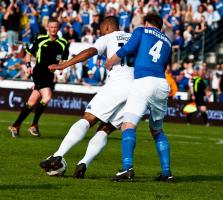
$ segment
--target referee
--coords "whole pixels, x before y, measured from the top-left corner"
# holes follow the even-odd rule
[[[32,124],[28,130],[32,136],[40,136],[38,126],[38,122],[40,117],[48,103],[52,97],[52,92],[54,85],[54,73],[49,70],[48,66],[52,64],[57,64],[63,60],[67,60],[68,56],[68,47],[67,42],[64,38],[59,38],[57,35],[59,28],[59,22],[55,19],[50,19],[47,26],[48,31],[47,35],[38,36],[37,38],[30,47],[26,49],[27,55],[26,53],[26,58],[27,74],[32,75],[34,83],[34,88],[28,100],[22,109],[21,112],[15,122],[9,127],[12,137],[16,137],[20,135],[19,134],[20,127],[22,123],[32,110],[33,106],[37,104],[34,118]],[[35,67],[32,69],[30,64],[32,56],[35,56],[37,61]]]
[[[204,124],[207,126],[209,126],[208,120],[206,103],[207,97],[207,91],[208,87],[206,82],[205,82],[203,78],[205,74],[205,70],[203,68],[199,68],[196,72],[196,76],[192,79],[192,82],[190,87],[191,93],[191,97],[193,101],[195,101],[197,108],[200,112],[203,119]],[[188,115],[187,113],[187,123],[190,124],[193,113],[189,113]]]

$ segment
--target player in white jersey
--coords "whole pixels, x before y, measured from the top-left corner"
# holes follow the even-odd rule
[[[52,156],[47,159],[42,161],[39,165],[47,171],[61,167],[61,161],[64,155],[75,145],[83,139],[89,129],[99,121],[101,122],[94,137],[89,142],[88,147],[85,155],[82,160],[79,161],[74,174],[74,177],[79,178],[84,178],[84,176],[86,169],[90,163],[101,151],[107,143],[107,136],[116,129],[120,128],[122,122],[124,109],[123,109],[134,78],[133,75],[133,69],[130,65],[131,60],[129,58],[125,58],[115,65],[108,75],[107,81],[106,83],[90,102],[85,111],[85,113],[81,119],[72,125],[69,131],[63,140],[58,150]],[[50,65],[49,70],[63,69],[76,63],[81,62],[95,55],[101,55],[106,54],[107,58],[109,58],[122,46],[128,41],[131,36],[131,34],[121,31],[117,31],[119,26],[117,20],[113,17],[110,16],[105,18],[100,27],[101,33],[105,36],[101,36],[92,47],[83,51],[68,61],[58,65]]]

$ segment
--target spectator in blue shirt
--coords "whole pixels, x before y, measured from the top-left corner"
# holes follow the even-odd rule
[[[161,11],[161,15],[164,19],[165,16],[170,14],[171,9],[171,5],[169,1],[170,0],[165,0],[162,6]]]
[[[221,17],[222,19],[223,17],[223,0],[215,0],[215,6]]]
[[[88,77],[83,79],[83,80],[82,84],[84,85],[91,86],[95,86],[99,84],[99,83],[94,77],[94,72],[91,70],[89,70],[88,73]]]
[[[176,30],[175,35],[175,37],[173,43],[173,48],[182,48],[184,43],[183,37],[181,35],[180,30]]]

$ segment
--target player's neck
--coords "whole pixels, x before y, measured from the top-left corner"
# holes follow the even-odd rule
[[[57,35],[54,36],[50,35],[49,36],[51,40],[51,41],[55,41],[57,39]]]

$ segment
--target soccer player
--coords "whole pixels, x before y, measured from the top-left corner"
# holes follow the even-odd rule
[[[38,36],[38,37],[29,48],[26,49],[27,55],[26,53],[26,58],[27,74],[32,75],[35,86],[28,100],[25,104],[21,111],[21,112],[15,122],[9,127],[12,137],[16,137],[20,135],[19,134],[20,127],[22,123],[31,111],[34,105],[36,105],[35,115],[31,126],[28,130],[31,135],[38,137],[40,134],[38,127],[38,122],[41,115],[46,107],[52,96],[52,92],[54,85],[53,81],[54,77],[54,73],[53,73],[47,68],[51,64],[58,64],[62,60],[67,60],[69,54],[68,49],[67,41],[65,39],[57,37],[57,33],[59,29],[59,24],[57,20],[51,19],[48,23],[48,34],[46,35]],[[30,62],[31,60],[31,56],[36,56],[37,61],[35,66],[32,71]]]
[[[80,120],[73,124],[69,131],[63,140],[58,150],[50,157],[40,163],[41,167],[48,171],[51,169],[56,169],[60,167],[62,158],[71,148],[83,139],[89,129],[99,121],[102,121],[97,131],[93,138],[89,142],[85,157],[78,163],[73,177],[80,178],[84,178],[85,171],[92,160],[100,153],[107,142],[107,136],[116,128],[120,128],[122,121],[124,109],[123,108],[126,102],[129,91],[134,79],[133,74],[133,69],[130,58],[126,57],[121,60],[117,64],[113,66],[113,69],[109,72],[106,84],[99,91],[90,102],[86,109],[84,114]],[[87,49],[81,52],[70,60],[59,65],[53,65],[49,66],[49,70],[63,69],[76,63],[81,62],[95,55],[101,55],[105,54],[109,58],[122,46],[129,40],[131,34],[119,31],[119,25],[115,17],[108,16],[104,20],[100,26],[100,28],[102,35],[96,42],[93,47]]]
[[[161,175],[157,179],[161,181],[172,181],[173,177],[170,170],[170,153],[168,140],[163,130],[163,122],[164,114],[167,109],[167,103],[169,90],[169,86],[165,78],[165,70],[169,62],[171,55],[171,42],[161,31],[163,21],[161,17],[155,14],[148,14],[144,19],[144,27],[136,28],[129,41],[111,57],[111,59],[107,60],[105,65],[108,70],[110,70],[114,64],[130,54],[135,53],[134,74],[134,82],[125,107],[124,116],[122,127],[122,171],[118,172],[113,180],[119,181],[132,180],[134,175],[133,162],[133,156],[136,140],[136,128],[139,121],[147,109],[150,109],[149,125],[152,135],[155,141],[156,147],[159,155],[162,171]]]

